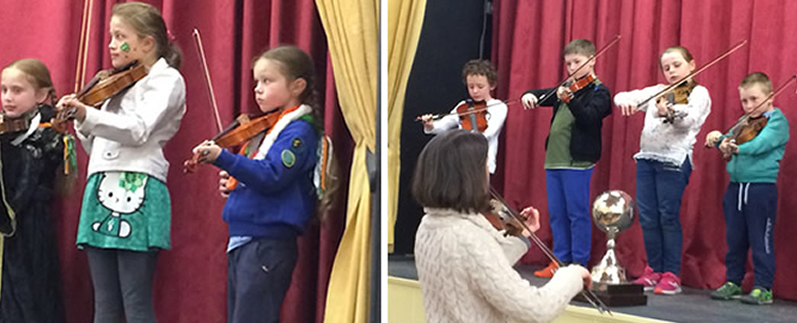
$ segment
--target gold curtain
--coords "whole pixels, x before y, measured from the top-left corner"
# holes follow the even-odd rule
[[[394,244],[394,228],[397,217],[397,211],[400,165],[400,143],[401,123],[407,83],[415,55],[425,13],[426,0],[389,0],[388,19],[388,136],[388,204],[387,236],[388,251],[392,252]]]
[[[344,1],[336,0],[315,0],[327,38],[332,61],[333,72],[342,114],[355,143],[350,175],[349,192],[346,226],[335,258],[328,288],[324,322],[337,323],[367,322],[369,305],[371,253],[371,203],[369,181],[366,166],[366,152],[375,152],[376,138],[377,75],[378,67],[377,58],[378,52],[379,0]]]

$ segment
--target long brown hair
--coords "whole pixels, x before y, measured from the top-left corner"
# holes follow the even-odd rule
[[[181,65],[182,53],[178,45],[170,40],[168,30],[160,12],[153,6],[145,3],[137,2],[128,2],[114,5],[112,9],[112,15],[118,17],[135,30],[140,37],[152,36],[155,41],[158,57],[164,57],[171,67],[179,69]]]
[[[444,208],[452,209],[465,213],[475,213],[489,210],[489,180],[486,168],[488,145],[486,138],[481,134],[466,130],[450,130],[434,138],[428,143],[419,156],[413,178],[412,189],[413,195],[418,202],[425,207]]]
[[[27,58],[29,59],[21,59],[13,62],[4,68],[4,69],[14,68],[26,74],[28,80],[36,91],[43,89],[47,90],[51,106],[55,107],[56,92],[48,69],[44,63],[37,59]]]

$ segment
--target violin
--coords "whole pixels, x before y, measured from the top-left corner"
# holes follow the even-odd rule
[[[85,105],[97,108],[106,100],[115,96],[124,90],[130,87],[143,78],[148,74],[146,67],[136,61],[114,70],[104,70],[97,73],[94,78],[81,89],[76,95],[77,99]],[[52,127],[58,131],[63,132],[66,123],[74,118],[75,109],[73,108],[59,110],[52,122]]]
[[[733,133],[732,140],[738,145],[743,144],[755,138],[766,125],[769,119],[763,116],[760,116],[756,118],[751,118],[746,121],[743,126],[733,129],[732,128]]]
[[[111,71],[105,70],[99,72],[77,95],[79,101],[89,106],[95,107],[124,90],[130,87],[147,75],[146,67],[135,60],[127,65]]]
[[[467,99],[465,103],[459,105],[456,109],[457,113],[460,117],[460,122],[462,126],[462,129],[469,130],[476,130],[482,133],[487,129],[487,116],[488,114],[485,101],[474,102],[472,99]]]
[[[272,111],[261,116],[251,119],[246,115],[242,115],[237,118],[232,125],[227,127],[227,129],[210,139],[212,141],[221,148],[231,149],[238,146],[242,146],[245,142],[251,139],[258,134],[271,128],[279,120],[281,113],[277,111]],[[194,172],[202,156],[201,154],[194,154],[191,159],[184,161],[184,172],[190,173]]]
[[[793,80],[797,80],[797,75],[793,75],[785,82],[774,91],[767,96],[760,104],[745,114],[732,126],[728,132],[730,135],[729,137],[734,144],[739,145],[753,140],[767,124],[768,119],[762,115],[752,118],[751,115],[758,111],[762,107],[766,106],[766,104],[776,96],[786,89],[787,86],[791,84]],[[728,155],[723,156],[726,160],[730,160],[732,156]]]
[[[672,108],[672,105],[679,104],[688,104],[688,100],[689,96],[698,83],[692,80],[683,81],[682,83],[657,99],[657,103],[666,102],[668,107],[667,109],[667,113],[664,118],[664,123],[673,123],[676,118],[683,118],[688,114],[682,111],[677,111]]]
[[[503,102],[499,102],[488,104],[484,101],[475,102],[471,99],[467,99],[465,103],[459,105],[454,111],[450,113],[436,114],[431,116],[432,120],[437,120],[449,115],[455,115],[459,116],[463,129],[472,130],[474,129],[473,124],[477,124],[475,128],[481,132],[485,131],[488,125],[487,123],[489,119],[489,108],[503,104],[509,105],[516,102],[519,102],[520,99],[511,100]],[[417,116],[415,121],[423,121],[422,116]],[[471,118],[471,114],[475,114],[475,122],[472,122]],[[471,110],[469,104],[474,105]]]
[[[594,74],[589,74],[574,82],[572,81],[567,81],[564,85],[565,88],[568,89],[570,93],[561,100],[568,104],[574,96],[575,93],[589,85],[595,80]]]
[[[583,63],[571,73],[567,74],[569,75],[555,87],[548,92],[538,98],[538,102],[542,102],[547,99],[557,91],[559,87],[566,86],[571,86],[570,79],[591,62],[595,60],[602,55],[610,48],[614,45],[620,40],[621,37],[618,33],[613,40],[609,43],[599,50],[587,60]],[[570,91],[573,93],[582,88],[592,81],[589,81],[580,86],[576,86],[576,89]],[[569,100],[565,102],[569,102]]]
[[[718,62],[722,60],[746,44],[747,40],[746,39],[741,41],[712,60],[699,68],[693,71],[679,80],[667,86],[659,92],[637,104],[637,107],[645,106],[648,102],[655,99],[657,103],[663,97],[669,95],[669,93],[682,86],[686,83],[688,84],[693,78]],[[685,113],[677,113],[668,108],[668,113],[663,121],[665,123],[672,123],[676,117],[684,117]],[[684,92],[682,92],[678,96],[682,101],[684,97]],[[685,97],[688,102],[688,94]],[[679,101],[673,98],[673,101]],[[689,93],[691,93],[691,89],[689,89]]]
[[[560,267],[564,267],[564,264],[542,240],[527,226],[519,212],[511,208],[503,198],[494,188],[490,187],[490,192],[492,199],[504,209],[510,217],[514,218],[517,224],[519,224],[522,230],[526,230],[530,233],[529,240],[537,246],[549,259]],[[605,304],[592,290],[587,288],[582,290],[580,293],[586,300],[602,314],[605,312],[613,316],[612,313]]]
[[[521,237],[524,229],[522,225],[518,223],[518,219],[511,216],[510,211],[506,207],[493,198],[490,202],[492,208],[492,212],[483,212],[482,214],[496,230],[504,232],[504,236],[514,236]],[[521,216],[523,221],[528,220]]]
[[[25,131],[29,129],[30,119],[29,114],[26,113],[24,117],[10,119],[6,117],[5,112],[0,115],[0,134],[13,133]]]

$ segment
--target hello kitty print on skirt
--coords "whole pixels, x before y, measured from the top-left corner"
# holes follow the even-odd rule
[[[170,200],[168,190],[164,183],[143,173],[129,172],[103,172],[90,175],[84,194],[78,230],[77,243],[79,247],[86,245],[94,247],[144,251],[154,248],[170,249]]]

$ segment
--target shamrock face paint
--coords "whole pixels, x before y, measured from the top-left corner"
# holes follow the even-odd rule
[[[123,42],[120,46],[119,49],[125,52],[129,52],[130,51],[130,47],[128,43],[127,42]]]

